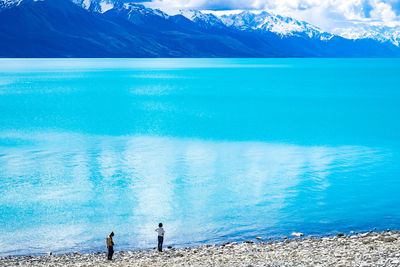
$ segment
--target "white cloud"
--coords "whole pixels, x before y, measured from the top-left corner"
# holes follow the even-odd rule
[[[378,1],[374,1],[377,2],[374,9],[371,11],[371,15],[372,17],[378,19],[376,20],[381,20],[385,22],[390,22],[396,19],[396,15],[394,11],[390,5],[389,4]]]

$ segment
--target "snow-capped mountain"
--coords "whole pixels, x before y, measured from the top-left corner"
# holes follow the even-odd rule
[[[120,10],[124,9],[128,11],[129,17],[130,18],[131,18],[136,15],[139,14],[143,16],[159,16],[166,19],[170,16],[167,14],[157,9],[146,8],[145,6],[139,4],[131,3],[125,3],[122,5],[117,5],[117,8]]]
[[[115,1],[111,0],[73,0],[71,1],[78,5],[79,5],[85,9],[96,12],[103,13],[104,13],[113,8],[114,8],[114,5]]]
[[[370,39],[377,40],[381,42],[390,42],[397,46],[400,46],[400,27],[389,27],[362,25],[358,25],[354,27],[340,28],[335,29],[330,33],[322,31],[321,29],[304,21],[300,21],[290,17],[286,17],[274,14],[264,11],[258,12],[244,11],[227,15],[225,14],[219,15],[217,13],[210,13],[210,11],[203,12],[195,10],[180,10],[179,13],[194,22],[200,23],[204,26],[222,27],[222,25],[244,31],[260,31],[276,33],[282,37],[289,36],[300,36],[304,34],[311,38],[318,38],[321,40],[329,40],[336,35],[344,38],[353,40],[364,39]]]
[[[159,10],[149,8],[139,4],[125,0],[0,0],[0,57],[400,57],[400,48],[384,40],[390,40],[395,44],[399,43],[399,30],[377,29],[373,36],[370,30],[365,30],[371,35],[350,36],[351,40],[333,34],[327,33],[308,23],[266,12],[252,12],[244,11],[239,13],[220,15],[214,12],[182,10],[177,14],[167,14]]]
[[[216,27],[224,27],[225,25],[222,20],[213,14],[209,13],[204,13],[200,11],[196,10],[188,9],[187,10],[183,9],[179,10],[179,14],[196,23],[205,28]]]
[[[257,12],[243,11],[237,14],[223,15],[218,16],[211,13],[192,10],[180,10],[180,14],[191,20],[204,26],[208,24],[208,27],[220,27],[224,26],[236,29],[242,31],[249,31],[270,32],[278,34],[282,37],[289,36],[299,36],[304,34],[311,38],[317,38],[321,40],[330,40],[335,35],[320,30],[319,28],[308,23],[291,18],[272,14],[265,11]]]
[[[318,38],[322,40],[328,40],[332,38],[333,34],[324,32],[317,27],[303,21],[299,21],[290,17],[284,17],[279,15],[275,15],[265,11],[259,12],[254,12],[244,11],[238,14],[222,15],[220,18],[225,25],[244,31],[249,30],[271,32],[275,33],[281,36],[292,36],[302,34],[306,34],[310,38]]]
[[[83,8],[92,12],[105,13],[113,9],[121,11],[126,10],[132,15],[136,13],[140,13],[142,15],[155,15],[163,17],[168,17],[168,15],[161,11],[156,9],[147,8],[140,4],[136,4],[135,1],[129,2],[130,1],[112,0],[70,0],[70,1]],[[40,1],[50,1],[48,0],[0,0],[0,9],[4,9],[11,8],[18,5],[22,2],[27,1],[31,1],[35,2]]]
[[[324,32],[319,28],[306,22],[297,20],[293,18],[281,16],[264,11],[258,12],[243,11],[239,13],[226,15],[218,15],[214,13],[195,10],[180,10],[179,14],[185,17],[204,29],[227,27],[242,31],[271,32],[283,37],[294,36],[307,36],[310,38],[316,38],[324,41],[329,40],[336,35],[348,39],[356,40],[361,39],[370,39],[377,40],[381,42],[390,42],[397,46],[400,46],[400,31],[399,27],[389,27],[362,25],[357,25],[353,27],[341,28],[336,29],[331,33]],[[112,0],[70,0],[79,6],[92,12],[103,13],[112,11],[126,17],[130,21],[134,23],[141,24],[150,22],[144,17],[154,17],[158,16],[163,19],[167,19],[171,16],[159,10],[148,8],[134,1]],[[46,1],[44,0],[0,0],[0,10],[2,10],[16,6],[25,1]]]
[[[104,13],[113,9],[120,12],[125,10],[129,14],[129,18],[132,18],[135,14],[139,14],[143,16],[150,15],[155,15],[160,16],[166,18],[169,16],[162,11],[155,9],[147,8],[143,5],[137,4],[133,1],[132,2],[116,0],[71,0],[76,4],[88,10],[100,13]]]
[[[128,20],[133,23],[139,25],[144,25],[150,23],[156,23],[155,19],[156,20],[160,20],[162,21],[168,19],[169,16],[165,13],[161,11],[156,9],[146,8],[145,6],[131,2],[116,0],[71,0],[76,4],[92,12],[100,13],[104,14],[105,13],[113,14],[114,16],[118,16]]]
[[[354,40],[361,39],[372,39],[377,40],[381,42],[390,42],[397,46],[400,46],[400,27],[375,26],[372,26],[364,24],[360,25],[351,27],[343,28],[337,28],[333,30],[336,34],[345,38]]]
[[[318,38],[321,40],[330,40],[335,35],[324,32],[317,27],[303,21],[299,21],[295,19],[272,14],[265,11],[259,12],[254,12],[244,11],[238,14],[217,16],[213,14],[195,10],[183,10],[179,10],[179,14],[194,22],[203,28],[222,27],[229,27],[244,31],[262,31],[275,33],[283,37],[304,34],[311,38]],[[166,19],[170,16],[165,13],[156,9],[147,8],[141,4],[137,4],[133,2],[116,0],[71,0],[75,3],[88,10],[100,13],[104,13],[111,10],[123,14],[132,22],[141,23],[143,16],[159,16]],[[17,1],[15,0],[3,0],[6,1]]]

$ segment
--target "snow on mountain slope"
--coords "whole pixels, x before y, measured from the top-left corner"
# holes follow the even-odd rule
[[[14,6],[20,5],[19,4],[23,1],[21,0],[0,0],[0,12],[3,9],[10,8]]]
[[[213,14],[209,13],[205,13],[200,11],[188,9],[187,10],[181,9],[183,10],[179,10],[179,14],[194,22],[199,24],[203,27],[209,28],[210,27],[221,27],[225,26],[221,19],[216,16]]]
[[[169,17],[168,15],[163,12],[159,10],[148,8],[142,5],[131,2],[115,0],[71,0],[76,4],[88,10],[93,12],[104,13],[111,10],[115,11],[119,13],[123,13],[127,19],[133,22],[137,19],[133,17],[139,15],[140,17],[147,16],[159,16],[165,19]]]
[[[155,9],[147,8],[144,6],[139,4],[131,3],[125,3],[121,6],[119,6],[120,10],[122,8],[126,9],[129,13],[129,16],[130,18],[136,14],[139,14],[143,16],[149,16],[147,15],[155,16],[159,16],[166,19],[166,18],[170,17],[167,14],[159,10]]]
[[[73,0],[71,1],[78,5],[87,10],[96,12],[100,13],[104,13],[113,8],[114,8],[115,2],[117,1],[111,0]]]
[[[400,46],[400,27],[375,26],[371,26],[364,24],[346,28],[337,28],[333,30],[336,34],[343,37],[347,39],[366,39],[366,38],[380,41],[381,42],[390,42],[396,46]]]
[[[310,38],[317,38],[323,40],[330,40],[334,35],[329,33],[323,32],[319,28],[305,22],[299,21],[289,17],[284,17],[271,14],[265,11],[259,12],[241,11],[243,12],[221,15],[208,11],[204,11],[202,12],[194,10],[180,10],[180,14],[197,23],[201,23],[203,26],[206,25],[221,27],[225,26],[242,31],[255,31],[272,32],[282,36],[291,36],[305,34]]]
[[[317,27],[303,21],[299,21],[293,18],[281,16],[264,11],[241,11],[225,14],[209,11],[187,10],[179,10],[178,14],[180,14],[204,28],[220,28],[227,27],[243,31],[249,31],[270,32],[278,34],[282,37],[293,36],[299,36],[326,41],[337,35],[349,39],[371,39],[383,42],[390,42],[397,46],[400,46],[400,27],[373,26],[366,24],[357,24],[350,27],[334,29],[331,34],[323,31]],[[159,17],[167,20],[170,16],[160,10],[148,8],[134,1],[118,0],[70,0],[74,3],[92,12],[103,13],[113,10],[124,16],[133,23],[150,23],[149,17],[155,18]],[[27,0],[0,0],[0,11],[9,8],[16,6]],[[45,1],[43,0],[28,0],[31,1]]]
[[[330,40],[335,35],[324,32],[317,27],[302,21],[299,21],[295,19],[272,14],[265,11],[257,12],[244,11],[237,14],[224,15],[220,16],[221,21],[228,27],[233,27],[240,30],[245,31],[249,30],[273,32],[282,36],[288,36],[299,35],[299,33],[306,34],[310,38],[318,38],[322,40]]]

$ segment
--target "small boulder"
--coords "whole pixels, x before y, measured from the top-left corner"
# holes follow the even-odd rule
[[[304,234],[299,232],[292,232],[291,235],[293,236],[300,237],[304,236]]]
[[[358,235],[363,238],[364,238],[368,236],[369,236],[369,232],[365,233],[362,233]]]
[[[342,233],[338,233],[337,236],[339,237],[343,237],[345,235]]]
[[[47,251],[46,256],[51,256],[52,254],[51,250],[50,252],[48,252]]]
[[[257,240],[262,240],[262,238],[260,237],[256,237]]]

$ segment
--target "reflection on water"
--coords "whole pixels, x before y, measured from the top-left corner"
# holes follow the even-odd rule
[[[400,225],[400,175],[400,125],[397,121],[400,113],[400,93],[399,86],[400,61],[396,59],[1,59],[0,64],[0,255],[37,253],[49,251],[59,252],[104,250],[105,237],[114,229],[117,249],[154,248],[156,225],[162,220],[167,232],[165,243],[182,246],[252,238],[256,236],[277,237],[297,231],[307,234],[369,230],[374,227],[399,229]]]
[[[337,229],[361,229],[379,221],[384,228],[399,212],[388,211],[389,217],[385,217],[382,207],[388,203],[399,204],[395,197],[388,197],[392,189],[380,190],[370,190],[379,187],[379,177],[385,175],[385,164],[391,165],[392,155],[383,149],[358,146],[301,146],[286,144],[258,142],[209,141],[205,140],[146,136],[128,136],[118,137],[51,132],[28,134],[4,131],[0,136],[0,203],[1,207],[0,226],[0,255],[31,253],[48,251],[95,250],[103,249],[105,236],[113,229],[116,233],[117,249],[150,248],[154,246],[154,230],[158,222],[164,222],[167,233],[166,243],[177,245],[218,242],[225,239],[240,240],[260,235],[276,236],[295,231],[323,233]],[[363,221],[353,219],[362,214]]]

